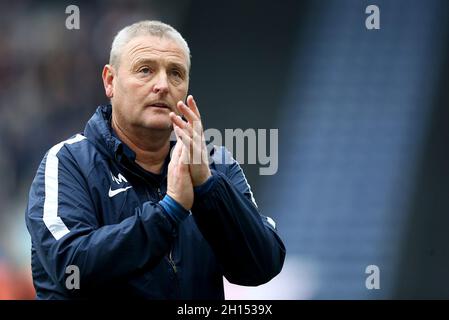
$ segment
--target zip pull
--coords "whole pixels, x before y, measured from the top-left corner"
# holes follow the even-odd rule
[[[177,273],[177,270],[176,265],[172,257],[172,250],[170,250],[168,259],[172,267],[175,274]]]
[[[163,198],[160,188],[159,186],[157,189],[157,191],[159,199],[160,200],[164,199]]]

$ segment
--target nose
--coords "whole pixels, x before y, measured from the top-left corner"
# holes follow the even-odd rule
[[[160,94],[169,92],[168,91],[168,80],[166,72],[163,71],[159,72],[156,82],[153,87],[153,91]]]

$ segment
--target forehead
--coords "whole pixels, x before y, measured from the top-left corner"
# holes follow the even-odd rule
[[[182,64],[187,68],[187,55],[183,47],[174,40],[166,37],[146,36],[139,36],[130,40],[125,46],[123,50],[122,57],[124,64],[132,64],[139,60],[148,58],[149,59],[159,60],[161,59],[167,62],[174,62]]]

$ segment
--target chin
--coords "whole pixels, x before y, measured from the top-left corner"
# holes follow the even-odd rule
[[[150,121],[146,121],[143,125],[145,128],[153,130],[172,130],[172,125],[171,121],[167,116],[167,119],[153,119]]]
[[[141,126],[147,129],[156,130],[168,130],[172,128],[172,124],[171,120],[169,116],[170,110],[166,109],[158,109],[148,108],[140,117],[141,120],[139,121]]]

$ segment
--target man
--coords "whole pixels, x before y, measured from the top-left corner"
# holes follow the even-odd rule
[[[192,96],[186,98],[189,84],[190,54],[187,44],[180,34],[170,26],[156,21],[142,21],[125,28],[116,35],[112,45],[109,64],[104,67],[102,75],[106,96],[111,100],[111,105],[100,106],[87,124],[84,132],[56,145],[49,150],[40,165],[30,190],[26,221],[32,240],[32,265],[34,285],[39,299],[96,298],[114,297],[158,299],[224,299],[223,276],[235,284],[254,286],[267,282],[279,273],[283,266],[285,249],[272,220],[259,214],[249,186],[239,165],[224,148],[213,147],[209,161],[198,108]],[[174,128],[177,138],[177,143],[171,143],[170,136]]]

